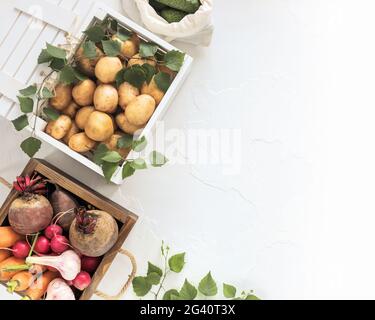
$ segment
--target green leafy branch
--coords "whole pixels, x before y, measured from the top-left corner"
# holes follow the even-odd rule
[[[217,295],[219,290],[218,289],[217,283],[212,276],[211,271],[200,281],[198,287],[194,286],[187,278],[180,289],[171,289],[167,290],[165,287],[165,282],[169,273],[181,273],[186,263],[185,258],[186,254],[184,253],[177,254],[170,257],[170,248],[163,243],[161,247],[161,254],[164,261],[164,265],[163,269],[149,262],[148,263],[148,268],[147,275],[134,278],[133,283],[133,290],[138,297],[144,297],[150,293],[153,294],[155,300],[159,300],[163,291],[163,300],[195,300],[200,296],[205,298],[209,297],[213,297]],[[240,295],[237,295],[237,289],[232,285],[224,283],[222,287],[224,297],[228,299],[239,300],[260,300],[253,292],[247,292],[243,291]]]
[[[148,168],[146,160],[141,157],[134,159],[124,159],[118,151],[109,150],[109,149],[106,145],[102,143],[97,148],[94,153],[93,161],[102,168],[105,177],[107,181],[110,181],[112,177],[122,164],[122,178],[125,179],[133,175],[138,170],[143,170]],[[118,140],[117,147],[120,150],[134,151],[138,153],[142,152],[147,146],[147,141],[145,137],[137,140],[133,140],[133,136],[124,133],[123,137]],[[149,156],[149,161],[152,167],[163,167],[168,161],[167,157],[156,151],[152,151]]]

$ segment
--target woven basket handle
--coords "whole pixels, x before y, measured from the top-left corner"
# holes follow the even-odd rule
[[[119,300],[126,292],[131,285],[136,275],[137,271],[137,265],[136,260],[133,254],[127,250],[123,249],[118,249],[118,253],[122,254],[128,257],[131,262],[132,266],[132,271],[127,281],[117,295],[113,296],[108,295],[98,290],[94,293],[98,296],[106,300]]]

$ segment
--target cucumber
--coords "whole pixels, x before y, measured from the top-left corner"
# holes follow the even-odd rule
[[[178,10],[170,8],[171,9],[163,9],[160,14],[166,21],[170,23],[179,22],[185,17],[188,13]]]
[[[167,7],[166,5],[160,3],[155,0],[149,0],[149,4],[157,11],[161,10]]]
[[[175,9],[183,11],[189,13],[194,13],[198,10],[201,5],[200,1],[198,0],[157,0],[155,1],[159,3]]]

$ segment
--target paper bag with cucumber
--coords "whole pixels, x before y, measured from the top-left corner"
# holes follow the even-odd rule
[[[122,0],[125,14],[138,23],[142,24],[151,31],[161,36],[165,37],[166,41],[171,41],[175,40],[190,43],[196,45],[208,46],[210,44],[214,28],[211,20],[213,0]]]

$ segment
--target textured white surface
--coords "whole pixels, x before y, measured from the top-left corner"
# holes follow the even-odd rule
[[[163,238],[176,251],[186,251],[188,260],[184,274],[172,277],[167,286],[180,286],[185,276],[195,283],[210,269],[218,281],[232,283],[243,289],[254,289],[263,299],[322,298],[373,298],[375,258],[373,253],[375,213],[373,190],[375,178],[374,115],[373,75],[375,71],[375,46],[372,40],[375,23],[373,16],[375,5],[371,0],[238,0],[235,7],[231,1],[216,0],[215,5],[215,19],[216,31],[212,46],[207,49],[183,47],[196,59],[193,72],[178,96],[165,119],[165,127],[188,129],[242,128],[242,166],[240,174],[229,176],[222,175],[222,168],[216,166],[174,165],[161,169],[138,173],[120,188],[104,184],[101,178],[59,152],[44,147],[41,156],[121,204],[135,209],[141,218],[125,245],[137,256],[141,274],[146,271],[148,260],[158,263],[160,242]],[[15,133],[10,124],[1,118],[0,124],[3,146],[0,158],[0,174],[11,180],[24,166],[28,160],[17,147],[24,135]],[[128,273],[128,261],[119,256],[102,283],[101,290],[114,294]],[[118,1],[107,1],[119,9]],[[8,191],[1,189],[1,201]],[[0,298],[8,298],[7,293],[1,293]],[[133,298],[131,292],[124,298]]]

